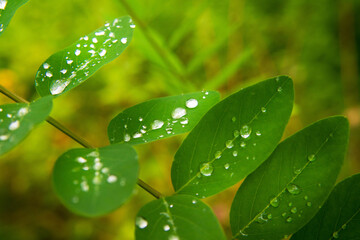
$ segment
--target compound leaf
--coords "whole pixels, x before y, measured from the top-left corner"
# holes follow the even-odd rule
[[[187,94],[153,99],[143,103],[136,105],[125,110],[116,116],[110,123],[108,127],[108,135],[111,143],[116,143],[127,142],[130,144],[136,144],[149,142],[187,132],[189,131],[198,123],[201,118],[215,103],[219,101],[219,93],[214,91],[206,91]]]
[[[0,0],[0,36],[1,36],[3,32],[7,27],[10,22],[11,19],[15,13],[17,9],[27,2],[29,1],[27,0]]]
[[[0,155],[4,154],[10,150],[23,140],[36,125],[44,121],[50,113],[52,106],[52,97],[45,97],[47,98],[42,98],[29,104],[25,103],[21,103],[2,105],[0,107]]]
[[[40,67],[36,75],[35,83],[37,91],[41,96],[54,95],[59,95],[66,92],[82,83],[104,65],[110,62],[120,55],[128,45],[131,40],[135,26],[132,22],[131,17],[127,17],[117,18],[109,23],[86,36],[82,37],[72,45],[65,49],[56,53],[48,58]]]
[[[359,239],[360,233],[360,174],[356,174],[346,179],[339,183],[334,189],[325,203],[314,218],[300,230],[292,236],[291,240],[304,239],[310,240],[315,239],[341,239],[345,240],[354,239]]]
[[[186,138],[176,154],[172,167],[171,178],[176,192],[204,197],[212,195],[225,189],[238,182],[258,167],[271,153],[279,142],[291,112],[293,103],[293,86],[290,78],[283,76],[264,81],[242,90],[230,96],[216,105],[206,113],[199,123]]]
[[[230,221],[233,234],[235,239],[280,239],[295,232],[303,226],[314,216],[326,199],[332,188],[342,165],[347,145],[349,128],[347,118],[338,116],[324,119],[317,122],[302,130],[280,143],[270,157],[258,169],[248,176],[240,187],[233,201],[230,214]]]
[[[76,213],[87,216],[99,216],[110,212],[121,206],[131,195],[136,185],[138,174],[138,161],[136,152],[131,146],[123,144],[113,145],[97,149],[73,149],[65,153],[56,161],[53,172],[53,182],[56,193],[65,206]]]
[[[144,206],[139,212],[136,219],[136,227],[135,234],[137,240],[176,240],[185,239],[208,240],[224,240],[226,239],[218,221],[211,209],[205,204],[196,198],[185,195],[176,195],[170,197],[162,198],[151,202]]]

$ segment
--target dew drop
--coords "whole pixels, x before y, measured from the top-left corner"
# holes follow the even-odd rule
[[[233,141],[232,140],[228,140],[227,142],[226,140],[226,146],[229,150],[230,149],[234,147]]]
[[[238,130],[234,130],[234,134],[233,132],[234,137],[238,137],[240,134]]]
[[[292,217],[288,217],[286,220],[286,222],[290,223],[290,221],[291,223],[293,219],[292,218]]]
[[[239,154],[238,153],[237,151],[233,151],[232,155],[235,157]]]
[[[220,151],[216,151],[214,155],[215,158],[217,159],[221,158],[221,152]]]
[[[186,101],[186,107],[190,108],[194,108],[198,106],[198,101],[195,99],[190,99]]]
[[[49,69],[50,65],[48,63],[44,63],[43,66],[44,69]]]
[[[76,160],[77,162],[81,163],[85,163],[88,161],[86,159],[82,157],[78,157]]]
[[[261,132],[259,131],[257,131],[256,134],[257,136],[261,136]]]
[[[295,207],[294,206],[291,210],[291,212],[295,214],[296,212],[297,214],[297,208]]]
[[[242,126],[242,127],[240,131],[241,137],[246,138],[248,138],[250,136],[251,132],[251,128],[249,126],[246,125]]]
[[[93,184],[97,185],[101,184],[101,177],[98,175],[97,175],[93,178],[93,182],[92,180]]]
[[[299,174],[301,173],[301,169],[296,169],[295,171],[294,169],[294,174],[298,175]]]
[[[7,4],[7,0],[0,0],[0,9],[3,10],[5,9]]]
[[[108,175],[107,182],[109,183],[113,183],[117,181],[117,177],[114,175],[110,175],[109,177]]]
[[[147,227],[148,226],[148,222],[143,218],[141,217],[137,217],[136,220],[136,226],[141,229],[143,229]]]
[[[171,235],[170,237],[169,235],[169,240],[179,240],[180,238],[179,237],[175,235]]]
[[[296,195],[300,193],[301,191],[299,187],[297,185],[293,184],[289,184],[288,186],[287,184],[287,189],[290,194]]]
[[[211,175],[213,171],[213,167],[211,163],[203,163],[200,168],[200,173],[204,176],[211,176]]]
[[[315,155],[313,154],[312,154],[308,156],[308,160],[311,162],[315,161],[316,159]]]
[[[189,120],[188,119],[184,119],[184,120],[180,122],[181,124],[185,125],[189,123]],[[184,126],[183,125],[183,127],[184,127]]]
[[[124,44],[128,43],[127,42],[127,38],[121,38],[121,40],[120,41]]]
[[[241,142],[240,144],[241,145],[239,146],[244,148],[246,145],[246,143],[245,142]]]
[[[19,110],[17,114],[19,117],[22,117],[26,115],[29,111],[29,109],[25,107],[24,107],[20,109]]]
[[[264,107],[262,107],[261,110],[264,114],[266,112],[266,108]]]
[[[125,134],[124,136],[124,140],[125,142],[129,142],[131,138],[129,134]]]
[[[308,196],[306,196],[308,195],[304,196],[304,200],[308,200]]]
[[[265,219],[263,214],[265,214],[263,213],[261,214],[259,214],[261,215],[257,217],[255,221],[258,223],[262,224],[268,221],[268,219]]]
[[[138,132],[134,134],[133,137],[134,138],[138,138],[142,137],[142,134]]]
[[[232,117],[232,122],[235,122],[236,121],[236,117],[234,117],[236,116]]]
[[[75,50],[75,55],[78,56],[81,54],[81,51],[78,49]]]
[[[287,215],[286,211],[285,213],[284,211],[282,214],[282,218],[283,216],[285,218]]]
[[[344,229],[346,229],[347,225],[345,224],[343,224],[341,228]]]
[[[270,201],[270,205],[276,208],[279,206],[279,200],[276,198],[275,198]]]
[[[80,185],[82,190],[82,191],[86,192],[89,191],[89,186],[87,182],[86,181],[82,181]]]
[[[272,219],[272,214],[268,214],[267,217],[268,219]]]
[[[339,238],[339,236],[338,232],[334,232],[333,235],[333,236],[335,239]]]
[[[107,51],[104,49],[102,49],[99,53],[100,56],[103,57],[106,55]]]
[[[10,135],[0,135],[0,141],[4,141],[8,140],[9,136]]]
[[[65,81],[57,80],[53,82],[50,87],[50,91],[52,95],[56,95],[62,93],[66,87],[70,84],[70,80]]]
[[[280,87],[282,86],[278,87],[277,91],[280,92],[282,92],[282,87]]]
[[[172,118],[174,119],[178,119],[186,115],[186,110],[183,108],[176,108],[172,113]]]
[[[50,78],[51,77],[53,76],[52,72],[48,71],[46,71],[45,75]]]
[[[74,61],[70,59],[66,61],[68,65],[72,64],[73,62]]]
[[[306,206],[311,207],[312,205],[312,203],[311,202],[307,202],[306,205]]]
[[[7,128],[11,131],[13,131],[19,128],[20,124],[19,120],[17,120],[15,121],[10,123],[9,127]]]
[[[164,125],[164,122],[160,120],[154,120],[155,121],[151,124],[151,128],[154,129],[152,130],[159,129]]]
[[[94,170],[98,170],[97,171],[101,169],[103,165],[103,164],[99,162],[95,162],[94,167],[93,165]]]
[[[192,204],[196,204],[198,202],[195,200],[196,199],[192,200]]]
[[[131,24],[130,27],[131,28],[135,28],[137,26],[135,24]]]
[[[67,70],[68,69],[63,69],[60,71],[62,74],[66,74]]]
[[[105,174],[107,174],[109,172],[109,168],[105,168],[107,167],[103,168],[102,168],[101,172]]]
[[[226,170],[229,169],[230,166],[229,163],[226,163],[224,166],[224,167]]]

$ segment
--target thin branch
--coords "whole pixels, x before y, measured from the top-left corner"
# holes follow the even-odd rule
[[[84,139],[76,134],[70,130],[53,118],[52,117],[48,117],[46,121],[53,126],[74,140],[81,145],[86,148],[96,148],[93,146]],[[18,103],[29,103],[29,102],[21,97],[10,91],[1,85],[0,86],[0,92],[9,98]],[[156,198],[161,198],[162,194],[146,183],[140,179],[138,179],[138,185],[150,194]]]

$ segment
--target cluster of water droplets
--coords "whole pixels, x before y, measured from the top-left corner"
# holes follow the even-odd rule
[[[199,104],[198,100],[194,98],[191,98],[185,101],[185,107],[175,107],[170,116],[164,120],[156,119],[152,120],[149,126],[142,125],[139,130],[131,134],[127,132],[128,126],[127,124],[124,125],[124,129],[126,133],[124,135],[124,142],[129,142],[132,138],[135,139],[140,138],[152,131],[159,130],[163,129],[163,132],[165,129],[165,133],[158,136],[159,139],[164,137],[164,134],[171,135],[175,134],[174,130],[175,124],[180,124],[183,128],[189,123],[189,119],[187,117],[187,109],[195,109]],[[141,116],[138,119],[139,122],[143,122],[144,120]],[[128,117],[127,122],[133,119]],[[125,123],[126,121],[124,118],[123,120]]]
[[[87,77],[98,69],[100,64],[104,63],[109,58],[114,58],[119,55],[123,47],[121,46],[127,44],[127,37],[122,37],[122,31],[125,26],[132,28],[136,27],[135,26],[130,18],[130,25],[122,24],[122,19],[115,19],[112,24],[108,23],[102,28],[98,30],[94,33],[88,36],[81,37],[76,45],[72,46],[65,50],[65,54],[62,52],[58,53],[63,55],[63,62],[61,65],[57,64],[51,65],[52,57],[50,57],[49,62],[44,63],[37,73],[36,80],[36,86],[45,81],[50,83],[50,94],[55,95],[61,94],[69,84],[75,85],[84,81]]]
[[[117,183],[121,186],[126,186],[126,179],[124,178],[119,179],[115,174],[111,174],[110,169],[104,166],[103,162],[101,160],[100,155],[98,151],[94,151],[84,156],[79,156],[75,158],[76,163],[80,165],[72,170],[75,172],[82,171],[84,174],[78,180],[74,180],[73,183],[74,185],[78,185],[81,191],[86,192],[90,191],[90,182],[97,189],[102,183],[113,184]],[[78,203],[79,198],[76,195],[73,199],[73,203]],[[93,175],[89,180],[87,176],[89,171],[92,171]]]
[[[11,133],[19,129],[21,124],[22,119],[30,112],[30,110],[28,106],[25,107],[21,107],[20,109],[12,111],[7,111],[6,115],[1,107],[0,110],[0,126],[5,125],[7,125],[7,128],[2,128],[2,130],[0,133],[0,142],[9,140],[11,136]]]

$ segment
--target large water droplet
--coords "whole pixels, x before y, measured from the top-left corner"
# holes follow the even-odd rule
[[[251,132],[251,128],[249,126],[246,125],[242,126],[242,127],[240,131],[241,137],[246,138],[248,138],[250,136]]]
[[[17,120],[15,121],[10,123],[9,127],[7,128],[11,131],[13,131],[19,128],[20,124],[19,120]]]
[[[301,191],[299,187],[297,185],[293,184],[289,184],[287,187],[288,192],[294,195],[296,195],[300,193]]]
[[[301,173],[301,169],[297,169],[293,171],[295,172],[294,173],[297,175]]]
[[[29,111],[30,110],[26,107],[24,107],[20,109],[19,110],[17,114],[19,117],[22,117],[26,115]]]
[[[164,125],[164,122],[160,120],[154,120],[155,121],[151,124],[151,128],[154,129],[152,130],[159,129]]]
[[[148,226],[148,222],[143,218],[141,217],[137,217],[136,220],[136,226],[141,229],[143,229],[147,227]]]
[[[165,231],[169,231],[170,230],[170,226],[168,225],[164,225],[163,230]]]
[[[221,151],[216,151],[214,155],[215,158],[217,159],[221,158]]]
[[[200,168],[200,173],[204,176],[211,176],[211,175],[213,171],[213,167],[211,163],[203,163]]]
[[[186,101],[186,107],[190,108],[194,108],[198,106],[198,101],[195,99],[190,99]]]
[[[109,183],[113,183],[117,181],[117,176],[113,175],[109,175],[111,176],[108,176],[107,181]]]
[[[52,95],[56,95],[62,93],[66,87],[70,84],[70,80],[57,80],[53,82],[50,87],[50,91]]]
[[[131,138],[129,134],[125,134],[124,136],[124,140],[125,142],[129,142]]]
[[[183,108],[176,108],[172,113],[172,118],[177,119],[178,119],[186,115],[186,110]]]
[[[270,205],[276,208],[279,206],[279,202],[278,198],[275,198],[270,201]]]
[[[233,141],[232,140],[228,140],[227,142],[226,140],[226,147],[229,148],[229,149],[234,147]]]
[[[229,163],[226,163],[224,166],[224,167],[226,170],[229,169],[230,166]]]
[[[316,160],[316,158],[314,154],[312,154],[308,156],[308,160],[312,162]]]

